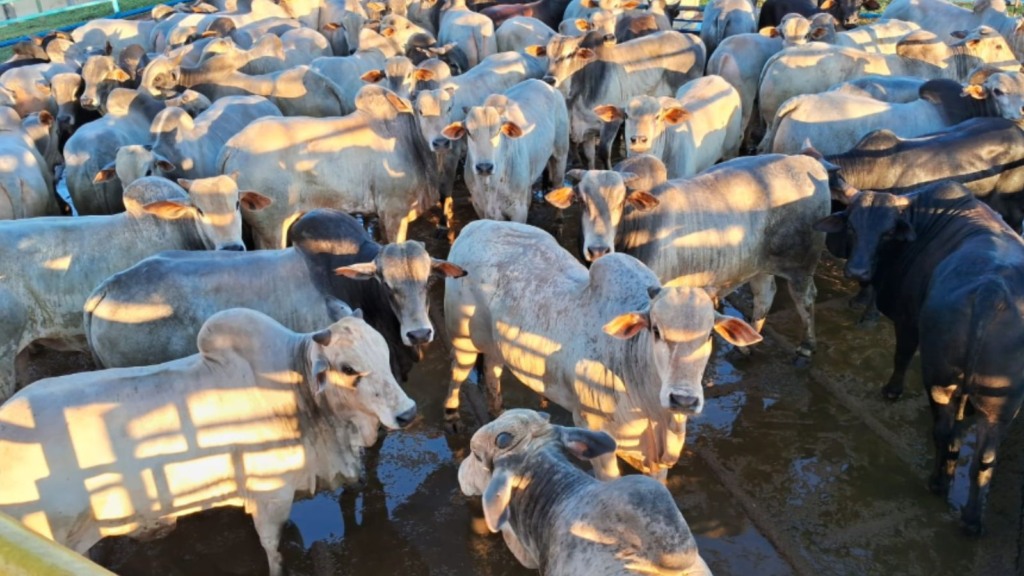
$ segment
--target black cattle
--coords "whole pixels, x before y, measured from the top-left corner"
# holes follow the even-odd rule
[[[1024,270],[1024,241],[966,187],[954,182],[936,182],[904,196],[849,190],[847,209],[820,220],[814,228],[829,233],[848,231],[854,239],[845,270],[847,275],[874,287],[879,310],[894,322],[896,339],[893,373],[882,392],[892,400],[902,393],[906,368],[920,347],[923,382],[929,396],[934,417],[935,465],[930,484],[933,491],[944,495],[956,466],[965,415],[977,414],[977,440],[970,466],[970,491],[961,519],[967,532],[979,533],[985,498],[996,463],[997,450],[1024,397]]]
[[[767,0],[761,8],[758,23],[758,29],[778,26],[784,16],[790,13],[796,13],[809,18],[816,14],[825,12],[833,16],[839,25],[845,28],[854,28],[859,22],[859,12],[862,7],[872,11],[881,9],[881,5],[875,0],[823,0],[820,4],[814,0]]]
[[[860,189],[902,194],[924,185],[944,180],[958,181],[992,207],[1015,229],[1020,230],[1024,212],[1024,143],[1024,130],[1014,121],[1001,118],[973,118],[939,132],[918,138],[902,139],[888,130],[879,130],[867,135],[846,153],[825,157],[839,169],[830,173],[833,191],[841,191],[847,185]]]

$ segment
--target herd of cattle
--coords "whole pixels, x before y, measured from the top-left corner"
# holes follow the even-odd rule
[[[857,27],[860,8],[879,9],[873,0],[770,0],[759,10],[747,0],[710,0],[699,37],[672,29],[673,10],[662,0],[537,0],[524,4],[454,0],[200,0],[175,7],[157,6],[146,21],[106,19],[16,45],[14,58],[0,65],[0,446],[0,509],[35,531],[82,553],[106,535],[156,535],[182,515],[214,506],[241,506],[252,516],[273,575],[281,573],[278,537],[296,496],[355,482],[362,473],[362,449],[377,442],[378,428],[399,429],[416,420],[416,406],[398,384],[438,333],[452,354],[444,418],[452,432],[460,432],[459,387],[478,369],[494,421],[476,431],[458,477],[466,495],[482,495],[484,516],[522,564],[550,575],[709,573],[664,482],[683,449],[687,418],[703,411],[702,378],[716,334],[741,349],[757,342],[782,277],[804,327],[794,362],[809,363],[816,347],[814,274],[823,248],[846,260],[846,274],[860,283],[867,308],[893,319],[897,335],[893,374],[882,393],[898,398],[909,362],[919,349],[934,420],[934,492],[947,492],[967,422],[978,421],[963,526],[977,534],[1000,443],[1024,398],[1024,148],[1024,21],[1008,16],[1002,0],[978,0],[971,10],[936,0],[894,0],[877,22]],[[440,204],[442,228],[451,222],[453,185],[461,173],[479,220],[462,227],[445,261],[408,238],[409,223]],[[102,369],[19,385],[18,356],[38,346],[90,352]],[[506,368],[528,387],[570,412],[577,428],[552,425],[541,412],[502,409],[500,380]],[[548,203],[582,218],[578,257],[526,221],[539,189]],[[749,322],[717,311],[721,299],[743,284],[754,296]],[[445,278],[443,331],[428,315],[428,285]],[[378,216],[381,246],[352,214]],[[566,460],[565,452],[592,463],[595,479]],[[644,474],[620,477],[619,458]],[[63,178],[70,204],[55,193]]]

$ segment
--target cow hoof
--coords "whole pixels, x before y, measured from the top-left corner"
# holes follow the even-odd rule
[[[972,537],[980,537],[985,532],[979,518],[970,520],[962,519],[961,522],[961,527],[966,535]]]
[[[897,388],[897,387],[886,385],[882,387],[881,391],[883,395],[887,400],[894,401],[898,400],[902,394],[902,387]]]
[[[811,362],[810,356],[807,356],[798,352],[795,356],[793,360],[793,365],[798,368],[806,368],[810,366]]]
[[[444,425],[445,432],[449,434],[462,434],[465,430],[465,426],[462,421],[457,409],[449,409],[445,408]]]
[[[948,489],[948,482],[943,478],[934,474],[929,477],[928,488],[932,493],[938,496],[946,496]]]

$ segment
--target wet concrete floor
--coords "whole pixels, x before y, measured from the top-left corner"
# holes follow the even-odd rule
[[[1024,574],[1022,517],[1024,428],[1017,421],[1002,449],[986,515],[988,533],[977,540],[961,535],[952,507],[925,488],[931,457],[930,417],[915,361],[903,400],[894,403],[883,400],[878,390],[889,374],[893,341],[891,325],[884,319],[870,326],[858,325],[859,313],[847,307],[854,285],[842,279],[840,264],[825,255],[819,271],[817,318],[819,349],[810,368],[797,368],[790,362],[800,323],[782,286],[766,328],[766,338],[747,358],[723,345],[717,348],[705,378],[708,401],[703,415],[690,421],[685,454],[669,476],[669,487],[697,538],[701,552],[716,575],[1001,575]],[[404,387],[420,406],[420,419],[410,430],[388,433],[367,456],[369,478],[365,487],[324,494],[295,504],[281,546],[288,573],[295,575],[505,576],[535,574],[519,566],[499,536],[486,533],[478,503],[461,495],[456,477],[458,464],[466,452],[469,434],[448,436],[442,430],[442,402],[448,378],[447,352],[435,341]],[[140,544],[125,538],[104,540],[91,550],[92,557],[121,575],[265,575],[265,558],[249,518],[239,510],[214,510],[181,520],[176,530],[162,540]],[[29,379],[88,367],[82,356],[46,354],[27,365]],[[426,241],[433,256],[445,257],[448,242],[435,238],[436,212],[414,224],[412,237]],[[540,398],[505,373],[505,406],[539,407]],[[562,243],[575,253],[578,211],[567,211]],[[534,203],[530,221],[551,230],[554,210]],[[954,504],[965,499],[966,481],[962,466],[951,495]],[[467,198],[457,201],[457,228],[473,217]],[[432,290],[433,310],[441,310],[442,282]],[[549,405],[556,421],[570,423],[567,413]],[[741,310],[749,310],[742,293],[730,300]],[[463,409],[472,433],[475,411]],[[470,390],[468,406],[480,395]]]

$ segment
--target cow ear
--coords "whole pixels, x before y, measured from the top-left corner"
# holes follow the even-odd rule
[[[812,226],[814,230],[831,234],[843,232],[846,227],[846,213],[844,211],[832,214],[821,219],[816,222]]]
[[[454,122],[446,126],[442,131],[443,135],[450,140],[458,140],[464,137],[466,131],[462,122]]]
[[[433,79],[435,75],[432,71],[427,69],[417,68],[414,72],[414,78],[418,81],[428,81]]]
[[[866,0],[862,5],[866,10],[871,11],[877,11],[882,9],[882,6],[875,0]]]
[[[642,312],[631,312],[620,315],[609,322],[603,327],[604,332],[611,336],[622,339],[629,339],[650,326],[649,314]]]
[[[715,320],[714,331],[730,343],[737,346],[750,346],[763,340],[762,336],[752,327],[746,322],[741,319],[715,312]]]
[[[273,203],[272,199],[258,192],[246,190],[247,191],[239,191],[239,201],[242,207],[250,211],[260,211]]]
[[[508,522],[508,507],[511,499],[513,487],[513,473],[504,469],[496,469],[482,496],[482,504],[484,515],[488,528],[491,532],[499,532]]]
[[[523,133],[522,129],[515,123],[506,121],[502,124],[501,129],[502,133],[508,137],[515,139],[521,137]]]
[[[916,240],[916,233],[912,225],[905,219],[901,217],[897,219],[893,235],[893,239],[900,241],[909,242]]]
[[[47,110],[43,110],[38,113],[38,119],[40,123],[46,126],[51,126],[54,120],[54,116]]]
[[[94,183],[100,183],[110,181],[117,178],[115,163],[113,162],[108,164],[97,173],[93,180]]]
[[[590,459],[613,453],[616,449],[616,441],[608,433],[601,431],[593,431],[572,427],[557,426],[560,441],[567,450],[579,459]]]
[[[575,184],[582,180],[585,175],[587,171],[582,169],[573,169],[566,172],[566,179],[571,182]]]
[[[819,40],[825,37],[828,32],[825,28],[814,28],[810,33],[810,37],[814,40]]]
[[[596,56],[595,52],[589,48],[581,48],[576,51],[576,56],[584,60],[590,60],[595,58]]]
[[[525,48],[525,52],[529,55],[537,57],[542,57],[546,55],[546,49],[544,46],[536,45],[530,45]]]
[[[175,170],[175,165],[169,161],[165,159],[157,159],[155,163],[156,167],[163,172],[171,172]]]
[[[108,78],[117,82],[126,82],[130,80],[130,77],[125,71],[118,68],[113,70],[108,74]]]
[[[967,36],[968,32],[969,31],[963,30],[956,30],[958,31],[954,31],[950,32],[950,35],[955,38],[959,39],[963,39]]]
[[[629,194],[626,199],[629,204],[639,211],[646,211],[656,207],[661,203],[658,199],[646,191],[637,190]]]
[[[360,77],[364,82],[371,83],[376,83],[385,78],[386,76],[384,70],[370,70],[365,73]]]
[[[551,191],[544,196],[546,201],[557,208],[562,209],[568,209],[576,198],[576,194],[574,192],[572,187],[563,187]]]
[[[143,211],[162,219],[173,220],[189,216],[195,212],[194,207],[179,202],[171,201],[158,201],[147,204],[142,207]]]
[[[313,341],[317,344],[321,346],[329,346],[332,339],[332,334],[330,330],[326,329],[321,331],[314,333],[311,337]]]
[[[983,86],[976,84],[972,84],[967,86],[963,89],[962,96],[969,96],[972,98],[979,100],[984,100],[987,96],[987,90]]]
[[[353,312],[347,304],[341,300],[331,297],[327,297],[325,301],[329,317],[332,323],[347,317],[353,316]]]
[[[334,31],[339,29],[343,29],[343,23],[339,22],[329,22],[323,26],[324,30],[329,31]]]
[[[776,27],[772,26],[767,27],[763,28],[759,31],[760,35],[770,38],[776,38],[781,36],[781,34]]]
[[[351,279],[362,280],[367,280],[373,278],[377,272],[377,266],[375,262],[369,262],[359,263],[337,268],[334,271],[336,275],[344,276]]]
[[[585,32],[592,30],[592,25],[584,19],[580,18],[575,20],[574,24],[577,30]]]
[[[460,278],[466,276],[468,273],[462,267],[444,260],[432,258],[432,270],[445,276],[451,278]]]
[[[691,113],[687,109],[675,105],[669,107],[662,110],[660,114],[661,118],[669,125],[677,125],[687,120],[691,117]]]
[[[414,112],[410,102],[404,98],[403,98],[389,91],[384,95],[387,99],[394,107],[397,112],[411,114]]]
[[[593,111],[601,121],[607,123],[624,119],[625,116],[621,108],[613,105],[599,105],[594,108]]]
[[[823,11],[827,11],[835,9],[835,0],[825,0],[819,4],[819,9]]]

